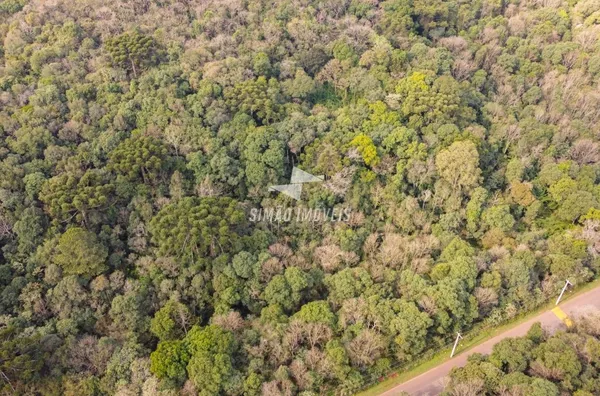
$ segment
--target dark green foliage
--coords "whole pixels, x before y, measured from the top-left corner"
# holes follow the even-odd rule
[[[95,170],[89,170],[80,177],[72,174],[65,174],[48,179],[42,186],[39,196],[39,198],[45,205],[46,210],[52,218],[65,222],[75,221],[83,223],[88,222],[90,218],[96,212],[101,212],[108,209],[111,201],[114,201],[114,186],[103,173]]]
[[[44,363],[44,354],[40,347],[40,336],[20,336],[17,328],[11,326],[0,329],[0,374],[3,378],[0,382],[0,389],[3,393],[10,394],[15,392],[15,385],[22,383],[28,383],[37,378]]]
[[[527,367],[532,357],[533,341],[524,338],[522,339],[511,339],[503,340],[494,346],[494,350],[490,356],[490,362],[500,369],[507,372],[523,372]]]
[[[62,268],[65,275],[80,275],[88,278],[97,275],[106,269],[107,250],[93,233],[77,227],[70,227],[59,239],[56,248],[57,251],[54,257],[54,262]]]
[[[152,182],[159,174],[164,165],[167,149],[160,141],[148,136],[135,136],[127,139],[112,151],[107,166],[107,168],[131,180],[136,180],[140,178],[145,182]]]
[[[248,184],[253,187],[260,187],[264,188],[271,184],[276,184],[283,174],[285,163],[285,148],[283,142],[275,136],[275,131],[267,127],[261,127],[257,128],[251,128],[245,141],[243,155],[246,160],[246,166],[245,171]]]
[[[157,52],[156,43],[152,37],[142,34],[137,31],[124,33],[110,39],[105,42],[105,47],[109,53],[114,64],[132,71],[135,78],[141,68],[157,63]]]
[[[220,254],[235,251],[240,248],[239,232],[243,230],[244,218],[244,213],[240,210],[236,201],[229,198],[201,198],[186,197],[176,203],[170,204],[161,209],[150,223],[150,231],[152,235],[152,240],[156,245],[161,255],[178,257],[182,259],[196,260],[206,256],[214,257]]]
[[[490,356],[472,355],[469,359],[469,363],[463,368],[455,369],[451,375],[451,381],[445,390],[450,391],[468,388],[472,391],[494,394],[502,391],[521,392],[533,395],[554,395],[565,394],[586,395],[590,392],[595,393],[600,389],[597,380],[598,370],[594,363],[597,350],[593,345],[599,344],[597,329],[598,315],[592,314],[580,319],[575,331],[568,333],[560,331],[555,335],[548,337],[542,332],[540,324],[536,324],[529,330],[527,337],[506,339],[495,345]]]
[[[244,112],[249,114],[265,124],[277,120],[281,100],[279,90],[279,83],[274,79],[266,79],[263,75],[254,81],[250,80],[244,82],[236,85],[233,88],[225,90],[224,95],[228,103],[234,110]]]
[[[195,327],[190,331],[185,340],[187,347],[191,354],[191,358],[187,367],[189,378],[200,391],[200,395],[212,395],[220,393],[229,388],[231,383],[234,379],[236,374],[233,357],[235,346],[233,336],[230,332],[224,331],[216,326],[209,326],[204,328]]]

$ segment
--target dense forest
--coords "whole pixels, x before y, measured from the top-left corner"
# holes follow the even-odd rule
[[[600,0],[0,0],[0,393],[8,395],[284,395],[351,394],[399,365],[407,364],[477,325],[494,326],[555,297],[567,278],[579,285],[600,275]],[[541,334],[502,343],[489,358],[475,357],[452,381],[474,381],[487,391],[524,384],[525,394],[579,390],[600,393],[597,327],[594,333],[564,333],[548,339]],[[349,211],[344,221],[249,221],[251,209],[280,207]],[[323,183],[305,183],[300,202],[268,189],[289,182],[294,167],[325,178]]]
[[[560,332],[550,337],[544,332],[539,323],[531,328],[526,337],[506,339],[495,345],[489,357],[478,354],[471,355],[466,366],[455,370],[451,374],[451,379],[443,395],[452,396],[498,395],[525,396],[557,396],[561,395],[588,396],[598,395],[600,387],[600,317],[597,313],[583,318],[572,332]]]

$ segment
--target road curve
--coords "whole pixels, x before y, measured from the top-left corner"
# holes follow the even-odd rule
[[[402,392],[406,392],[411,395],[420,396],[438,395],[442,391],[447,380],[447,376],[453,367],[460,367],[466,364],[468,356],[473,353],[489,354],[495,344],[506,338],[523,336],[535,322],[540,322],[544,328],[552,332],[565,327],[564,323],[551,311],[547,311],[503,333],[456,356],[452,359],[430,370],[381,394],[381,396],[389,396],[398,395]],[[600,286],[562,303],[559,308],[572,318],[589,311],[600,309]]]

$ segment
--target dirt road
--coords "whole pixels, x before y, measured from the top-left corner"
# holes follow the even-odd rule
[[[489,354],[495,344],[505,338],[523,336],[535,322],[541,322],[543,327],[552,332],[566,327],[564,323],[559,317],[563,317],[563,313],[573,318],[588,311],[600,309],[600,286],[590,291],[577,296],[561,304],[559,310],[547,311],[463,353],[427,372],[393,388],[381,394],[381,396],[388,396],[397,395],[404,391],[412,395],[418,396],[437,395],[443,390],[446,378],[452,368],[464,366],[469,355],[477,352],[485,354]]]

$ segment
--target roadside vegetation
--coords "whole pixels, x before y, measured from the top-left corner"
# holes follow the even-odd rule
[[[585,316],[577,321],[574,329],[567,332],[560,332],[551,336],[547,335],[538,323],[531,328],[526,337],[506,339],[497,344],[489,356],[477,354],[471,355],[465,367],[453,370],[450,376],[450,381],[442,395],[460,396],[489,394],[557,396],[563,394],[571,394],[577,396],[590,396],[598,393],[600,389],[600,372],[598,371],[600,355],[600,315],[596,312]]]

